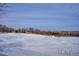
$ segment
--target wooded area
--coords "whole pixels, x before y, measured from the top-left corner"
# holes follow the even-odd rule
[[[0,32],[3,33],[31,33],[44,35],[48,35],[61,36],[75,36],[79,37],[79,31],[43,31],[38,29],[30,28],[20,28],[18,29],[10,28],[4,25],[0,25]]]

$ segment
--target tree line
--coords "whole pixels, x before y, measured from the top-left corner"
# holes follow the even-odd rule
[[[0,25],[0,32],[5,33],[31,33],[44,35],[48,35],[61,36],[78,36],[79,38],[79,31],[43,31],[38,29],[30,28],[17,28],[19,29],[10,28],[4,25]]]

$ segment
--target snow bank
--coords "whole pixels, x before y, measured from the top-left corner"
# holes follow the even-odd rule
[[[32,55],[36,55],[34,56],[39,55],[50,55],[48,56],[55,55],[79,55],[79,38],[77,37],[61,37],[47,36],[43,35],[31,34],[15,33],[0,33],[0,55],[16,55],[14,56],[19,55],[19,56],[22,55],[27,55],[25,56],[30,55],[31,56]]]

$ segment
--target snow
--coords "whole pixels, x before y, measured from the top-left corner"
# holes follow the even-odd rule
[[[62,37],[48,36],[43,35],[31,34],[16,33],[0,33],[0,55],[4,55],[15,56],[64,56],[62,55],[69,56],[74,55],[75,56],[79,55],[79,38],[77,37]]]

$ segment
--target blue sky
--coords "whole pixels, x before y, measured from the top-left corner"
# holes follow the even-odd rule
[[[70,30],[75,31],[79,31],[79,4],[75,3],[76,4],[54,4],[56,3],[52,4],[26,4],[28,3],[24,4],[19,4],[21,3],[17,4],[19,3],[15,4],[8,4],[6,5],[10,7],[6,8],[7,10],[6,14],[4,16],[3,14],[0,20],[0,23],[3,24],[4,24],[10,27],[19,28],[23,28],[30,27],[37,28],[43,30],[49,30],[53,31],[53,30],[57,31],[55,30],[61,30],[59,31],[63,30],[67,31],[65,30],[70,31]]]

